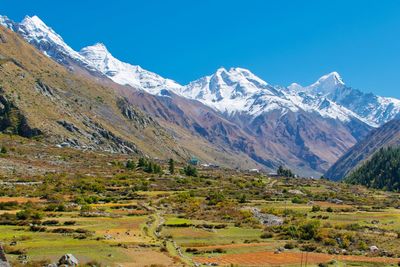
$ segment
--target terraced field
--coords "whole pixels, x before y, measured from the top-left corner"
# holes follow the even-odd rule
[[[7,153],[0,155],[1,160],[8,162],[7,168],[0,168],[0,241],[4,247],[7,257],[13,265],[38,266],[55,261],[64,254],[72,253],[84,266],[205,266],[210,264],[226,266],[396,266],[400,261],[400,197],[398,193],[391,193],[322,180],[286,178],[214,168],[206,169],[199,168],[196,176],[184,175],[184,164],[176,163],[176,173],[169,173],[167,162],[153,160],[153,164],[159,164],[162,172],[150,172],[139,165],[138,159],[114,154],[105,154],[94,156],[93,152],[78,152],[72,149],[52,148],[41,154],[44,148],[40,141],[0,135],[0,145],[7,146]],[[26,171],[30,162],[37,162],[35,172]],[[280,220],[272,222],[262,220],[271,215]],[[128,159],[136,163],[134,168],[126,168]],[[60,172],[47,171],[60,168]]]

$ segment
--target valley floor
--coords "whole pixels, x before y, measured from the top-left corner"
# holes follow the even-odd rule
[[[169,174],[167,162],[157,161],[164,173],[147,173],[140,167],[126,168],[127,160],[138,161],[123,155],[79,151],[65,148],[56,148],[38,141],[0,135],[0,145],[7,148],[0,158],[0,241],[12,266],[41,266],[45,263],[56,262],[63,254],[72,253],[83,266],[98,266],[302,266],[397,266],[400,261],[400,194],[367,189],[363,187],[331,182],[324,180],[300,179],[278,177],[272,178],[265,175],[213,168],[199,168],[197,176],[187,176],[181,170],[185,165],[175,164],[175,174]]]

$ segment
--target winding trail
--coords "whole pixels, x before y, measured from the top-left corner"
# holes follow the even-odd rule
[[[148,231],[144,233],[146,233],[149,237],[154,239],[167,249],[168,253],[172,256],[176,256],[180,258],[182,262],[190,266],[200,266],[200,264],[194,261],[189,257],[185,255],[182,251],[182,249],[172,238],[162,237],[161,232],[165,221],[164,216],[164,211],[153,207],[149,205],[143,205],[146,209],[153,212],[150,220],[145,223],[148,227]]]

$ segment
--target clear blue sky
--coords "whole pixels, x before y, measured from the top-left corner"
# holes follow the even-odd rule
[[[232,67],[236,66],[247,68],[271,84],[287,85],[296,82],[306,85],[311,83],[324,74],[333,71],[338,71],[347,84],[364,91],[400,98],[399,78],[400,70],[400,1],[394,0],[371,1],[365,0],[309,0],[297,1],[281,0],[277,1],[257,0],[117,0],[110,1],[92,0],[36,0],[2,0],[0,12],[19,22],[25,15],[38,15],[50,26],[63,36],[64,40],[75,49],[98,42],[103,42],[117,58],[138,65],[184,84],[207,74],[212,74],[219,66]]]

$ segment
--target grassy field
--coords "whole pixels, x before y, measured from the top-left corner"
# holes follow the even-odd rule
[[[183,165],[176,163],[176,174],[169,174],[166,162],[153,161],[161,166],[161,172],[146,172],[139,166],[129,169],[125,167],[127,160],[138,160],[115,154],[96,155],[91,152],[78,152],[72,149],[47,148],[37,141],[18,138],[12,139],[7,138],[8,152],[0,156],[3,168],[0,168],[0,242],[4,246],[8,260],[17,266],[26,261],[25,266],[43,266],[43,261],[54,262],[64,254],[71,253],[77,257],[82,265],[91,266],[190,266],[212,264],[242,266],[305,266],[306,260],[308,266],[396,266],[400,261],[400,194],[375,190],[322,180],[269,177],[265,175],[218,169],[198,169],[197,177],[185,175],[182,171]],[[28,171],[29,162],[34,163],[35,172]],[[264,218],[276,218],[280,223],[273,223]],[[377,251],[371,251],[371,246],[377,246]]]

